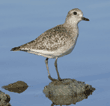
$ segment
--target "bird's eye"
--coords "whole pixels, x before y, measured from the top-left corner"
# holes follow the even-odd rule
[[[73,12],[74,15],[77,15],[77,12]]]

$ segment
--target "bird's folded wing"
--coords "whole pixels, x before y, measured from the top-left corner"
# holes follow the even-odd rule
[[[56,50],[61,47],[65,45],[69,45],[70,42],[71,44],[72,38],[70,36],[70,32],[64,27],[62,26],[64,25],[59,25],[55,27],[46,31],[47,32],[42,33],[39,37],[32,41],[18,47],[15,48],[23,51],[36,50],[45,50],[52,51]],[[13,49],[14,51],[14,48]]]

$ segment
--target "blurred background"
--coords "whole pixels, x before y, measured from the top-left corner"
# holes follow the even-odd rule
[[[96,89],[94,93],[86,99],[76,104],[78,106],[110,106],[110,83],[109,85],[110,79],[110,33],[109,35],[110,29],[109,25],[110,23],[110,0],[103,1],[105,0],[94,0],[90,1],[86,0],[82,1],[76,0],[44,0],[2,0],[0,3],[0,90],[10,95],[11,99],[10,103],[13,106],[33,106],[40,105],[38,106],[50,105],[51,101],[46,98],[42,91],[46,85],[51,82],[48,78],[48,75],[45,63],[45,59],[44,57],[31,54],[24,52],[13,52],[9,50],[14,47],[19,46],[37,38],[41,34],[47,30],[57,25],[65,23],[66,16],[69,11],[74,8],[78,8],[81,9],[85,17],[90,19],[90,21],[82,21],[78,24],[79,30],[79,36],[75,47],[72,53],[66,56],[62,57],[58,59],[58,68],[61,78],[69,78],[79,80],[91,85]],[[30,87],[24,92],[20,94],[15,93],[7,91],[1,88],[3,86],[17,81],[25,81]],[[57,79],[57,74],[55,70],[54,63],[55,59],[49,59],[49,69],[52,77]]]

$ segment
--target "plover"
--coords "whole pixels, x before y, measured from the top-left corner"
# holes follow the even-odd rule
[[[75,46],[78,35],[78,23],[82,20],[88,21],[90,20],[84,17],[83,18],[83,14],[81,10],[77,8],[70,10],[68,13],[64,24],[58,25],[57,26],[46,31],[39,36],[39,37],[32,41],[22,45],[21,46],[12,48],[11,51],[23,51],[34,54],[39,55],[46,57],[45,64],[46,62],[46,66],[48,73],[48,78],[52,80],[53,81],[57,79],[53,79],[50,75],[48,65],[48,59],[51,58],[55,58],[55,63],[54,63],[58,77],[58,80],[63,80],[60,77],[57,66],[57,60],[58,58],[68,54],[72,52],[72,51]]]

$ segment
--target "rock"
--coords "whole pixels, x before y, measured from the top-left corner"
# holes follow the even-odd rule
[[[61,105],[66,105],[75,104],[80,101],[82,101],[82,100],[87,98],[87,97],[96,89],[91,86],[92,85],[84,84],[86,83],[79,81],[74,80],[76,79],[62,79],[62,81],[54,81],[48,84],[50,85],[46,86],[45,86],[43,91],[46,96],[47,97],[52,101],[52,105],[50,106],[58,105],[63,106]]]
[[[11,106],[9,102],[10,100],[10,96],[7,94],[6,94],[1,91],[0,92],[0,106]]]

